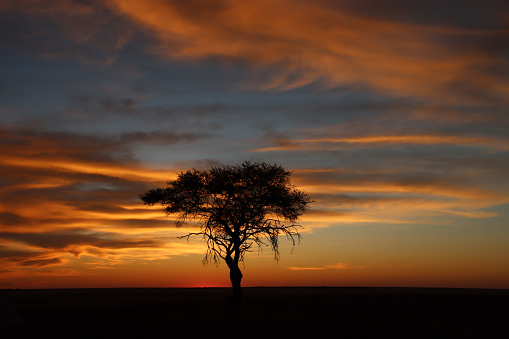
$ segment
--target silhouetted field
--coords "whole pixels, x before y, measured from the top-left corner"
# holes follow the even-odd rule
[[[401,337],[410,338],[471,338],[493,338],[506,337],[509,329],[508,312],[509,290],[396,288],[268,288],[244,288],[243,304],[239,309],[231,308],[231,290],[224,288],[168,289],[74,289],[48,290],[3,290],[5,298],[24,320],[24,324],[4,326],[2,338],[39,337],[43,335],[53,338],[172,338],[180,336],[219,338],[318,338],[322,337],[353,338]]]

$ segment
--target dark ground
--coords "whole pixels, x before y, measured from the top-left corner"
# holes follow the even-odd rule
[[[509,290],[455,289],[398,288],[244,288],[243,305],[238,310],[231,307],[231,290],[222,288],[169,289],[93,289],[29,290],[1,290],[4,307],[0,307],[5,313],[0,320],[0,333],[2,338],[17,338],[47,336],[53,338],[170,338],[182,336],[217,338],[380,338],[507,338],[509,334]],[[5,319],[13,319],[13,310],[23,321],[17,324],[5,324]]]

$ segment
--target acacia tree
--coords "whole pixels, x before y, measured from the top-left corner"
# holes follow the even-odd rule
[[[204,263],[225,261],[230,271],[230,278],[233,289],[234,300],[240,303],[242,273],[239,267],[239,262],[243,261],[244,254],[252,249],[253,245],[259,246],[270,245],[274,253],[275,260],[279,260],[279,235],[286,235],[294,245],[301,238],[295,223],[308,207],[312,201],[305,193],[295,188],[290,181],[291,172],[286,170],[282,166],[263,163],[254,163],[247,161],[239,165],[219,167],[212,167],[209,171],[193,169],[179,174],[177,180],[169,181],[167,187],[153,189],[141,195],[140,199],[147,205],[162,204],[167,215],[175,215],[177,227],[185,226],[190,221],[198,222],[200,228],[198,232],[193,232],[179,238],[201,235],[208,245]]]

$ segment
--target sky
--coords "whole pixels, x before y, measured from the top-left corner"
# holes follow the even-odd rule
[[[315,201],[300,220],[302,241],[292,249],[291,241],[281,238],[281,258],[277,263],[268,247],[245,256],[243,286],[388,286],[509,288],[509,2],[502,0],[413,0],[334,0],[266,0],[248,1],[226,0],[50,0],[3,0],[0,9],[0,288],[151,287],[230,286],[226,264],[203,266],[205,245],[200,238],[177,239],[194,228],[176,228],[173,216],[165,216],[160,206],[145,206],[137,197],[151,188],[163,187],[180,172],[193,168],[202,169],[248,161],[279,164],[292,172],[292,182]]]

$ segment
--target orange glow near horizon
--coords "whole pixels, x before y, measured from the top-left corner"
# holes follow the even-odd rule
[[[149,207],[135,201],[136,194],[127,200],[112,205],[117,210],[79,210],[64,201],[40,199],[36,198],[28,208],[23,204],[0,210],[4,213],[14,213],[20,218],[30,220],[34,239],[20,242],[15,237],[9,238],[10,231],[26,232],[26,225],[15,223],[1,229],[9,241],[3,240],[0,245],[15,251],[38,253],[29,260],[9,263],[5,267],[11,270],[3,278],[21,282],[31,276],[41,282],[35,285],[20,283],[4,286],[44,287],[59,286],[57,281],[67,281],[70,286],[96,286],[98,279],[110,279],[103,286],[211,287],[228,285],[226,270],[208,269],[203,275],[212,274],[214,278],[190,277],[168,284],[160,277],[149,282],[141,277],[126,282],[109,274],[119,269],[135,272],[167,267],[170,273],[175,267],[170,262],[172,257],[182,257],[196,269],[205,250],[204,244],[197,239],[175,242],[175,236],[189,233],[193,228],[179,229],[172,227],[172,217],[165,217],[159,206]],[[327,228],[332,224],[376,224],[409,225],[422,222],[423,218],[429,218],[428,223],[438,214],[461,215],[468,218],[483,218],[497,216],[478,209],[502,201],[509,202],[507,195],[480,189],[415,181],[395,182],[376,181],[385,173],[371,173],[364,180],[334,183],[334,177],[345,173],[335,170],[301,169],[294,171],[294,179],[300,188],[312,196],[322,196],[302,219],[304,237]],[[252,277],[245,279],[247,286],[271,285],[291,285],[296,273],[300,284],[321,285],[370,285],[369,281],[378,281],[376,285],[392,284],[379,279],[389,273],[404,276],[411,274],[408,270],[418,272],[422,279],[409,286],[432,286],[433,276],[438,274],[428,270],[425,275],[420,267],[405,261],[398,265],[385,264],[327,263],[320,266],[293,265],[286,264],[274,271],[269,254],[249,256],[247,267],[253,262],[265,262],[265,266],[246,269]],[[36,192],[55,189],[73,184],[72,173],[83,175],[98,174],[106,178],[120,178],[127,181],[145,182],[147,188],[155,181],[162,183],[170,171],[156,171],[119,165],[107,166],[62,161],[58,163],[41,158],[37,160],[7,157],[0,162],[15,171],[40,167],[56,174],[48,177],[48,182],[36,181],[4,188],[7,192],[24,191]],[[338,205],[326,199],[327,195],[346,194],[388,194],[387,199],[365,203],[344,201]],[[339,276],[336,281],[332,277],[337,271],[350,271]],[[422,137],[405,137],[406,141],[418,142]],[[267,265],[277,279],[267,278]],[[419,198],[408,199],[407,194],[419,194]],[[392,202],[390,195],[404,195]],[[45,220],[60,220],[62,224],[58,225]],[[145,228],[134,227],[137,222],[149,227]],[[313,277],[306,272],[324,272]],[[338,213],[336,207],[351,210]],[[420,211],[421,219],[415,219],[416,211]],[[462,286],[478,286],[465,281]],[[186,270],[183,266],[178,269],[184,275]],[[304,248],[299,258],[310,250]],[[86,264],[75,265],[84,259]],[[46,236],[48,243],[41,246]],[[381,137],[368,140],[386,140]],[[34,240],[40,233],[41,240]],[[456,139],[447,139],[450,143]]]

